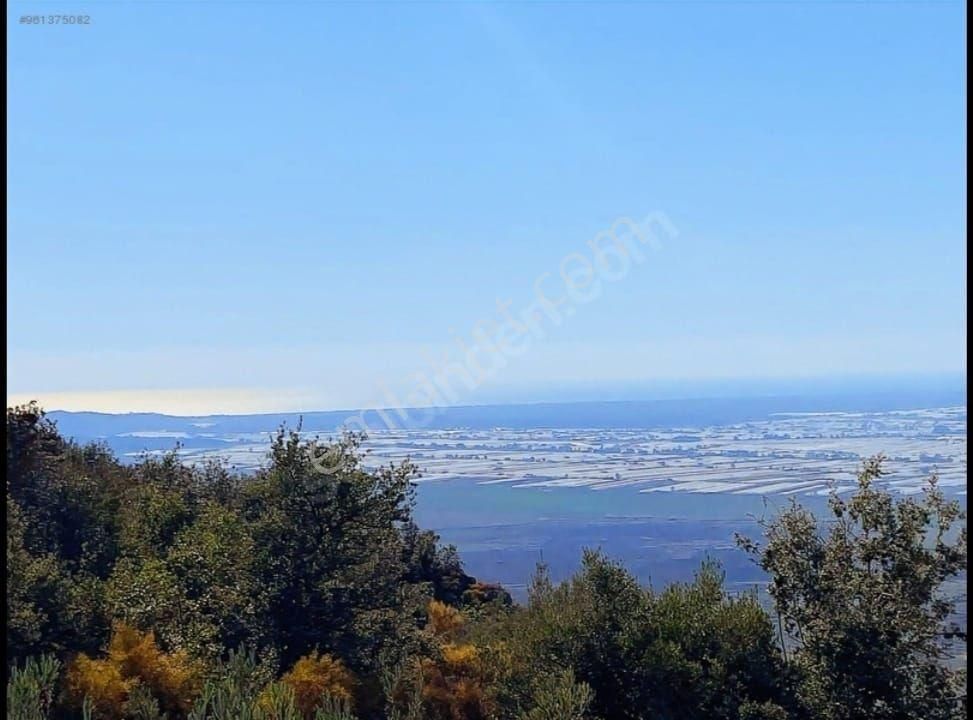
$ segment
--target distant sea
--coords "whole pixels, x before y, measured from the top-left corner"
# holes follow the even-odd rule
[[[624,393],[645,399],[568,400],[469,405],[438,408],[385,409],[382,413],[399,427],[434,430],[463,429],[475,430],[548,428],[641,429],[722,425],[768,419],[777,413],[845,412],[877,412],[966,405],[966,376],[944,375],[915,377],[819,378],[800,380],[697,382],[602,387],[599,395],[612,397]],[[62,433],[79,441],[105,440],[120,453],[172,448],[173,438],[129,437],[130,433],[148,430],[183,435],[183,441],[205,434],[214,435],[270,432],[282,426],[333,435],[351,418],[363,418],[368,429],[386,430],[386,421],[375,409],[318,411],[232,415],[174,416],[155,413],[127,413],[67,412],[49,408]],[[584,385],[554,388],[539,388],[537,395],[589,396],[600,392]]]

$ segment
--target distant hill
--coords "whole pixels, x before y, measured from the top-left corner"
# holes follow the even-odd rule
[[[902,391],[858,392],[758,397],[669,399],[649,401],[580,402],[461,406],[456,407],[367,410],[235,415],[175,416],[153,413],[116,414],[52,410],[49,414],[64,435],[79,440],[104,439],[140,432],[185,434],[186,439],[203,434],[265,433],[283,425],[294,428],[301,422],[304,430],[332,434],[354,417],[363,418],[365,425],[372,430],[400,427],[429,429],[558,428],[647,428],[720,425],[766,419],[775,413],[844,412],[875,412],[966,405],[966,389],[937,387],[910,387]],[[178,436],[174,435],[167,440],[170,447]]]

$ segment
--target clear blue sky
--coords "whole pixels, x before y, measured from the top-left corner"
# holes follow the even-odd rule
[[[554,296],[560,263],[619,217],[662,211],[679,231],[593,300],[582,304],[457,403],[508,393],[527,400],[541,383],[633,383],[678,378],[767,377],[945,372],[965,369],[965,10],[961,2],[325,3],[218,2],[52,3],[11,2],[8,12],[8,390],[12,398],[37,397],[48,406],[189,411],[328,408],[385,404],[383,384],[400,400],[434,353],[448,353],[503,301],[526,307],[543,273]],[[25,26],[18,16],[51,12],[88,14],[90,26]]]

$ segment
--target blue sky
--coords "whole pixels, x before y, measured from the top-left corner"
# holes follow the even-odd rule
[[[675,230],[590,300],[575,303],[521,352],[447,398],[451,403],[503,397],[532,399],[532,388],[700,379],[952,372],[965,370],[965,9],[960,2],[456,3],[173,2],[56,4],[12,2],[8,11],[8,400],[36,397],[49,407],[200,412],[362,407],[418,400],[416,378],[474,343],[476,325],[496,321],[498,300],[518,310],[535,302],[538,282],[556,296],[565,257],[593,252],[587,243],[620,218],[662,213]],[[92,24],[82,27],[24,26],[18,16],[43,12],[88,13]]]

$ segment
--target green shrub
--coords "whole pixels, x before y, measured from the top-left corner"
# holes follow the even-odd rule
[[[11,668],[7,685],[7,698],[6,703],[8,720],[47,720],[54,707],[62,664],[52,655],[43,655],[38,658],[28,658],[22,667],[15,666]]]

